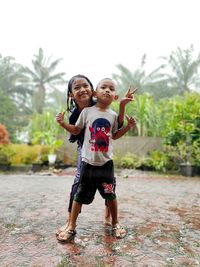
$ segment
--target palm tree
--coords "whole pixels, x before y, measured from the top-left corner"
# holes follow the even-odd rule
[[[164,91],[164,97],[166,94],[166,90],[163,90],[162,89],[162,94],[160,94],[159,90],[160,90],[166,86],[165,80],[164,80],[162,75],[159,71],[162,67],[162,66],[154,70],[148,74],[146,74],[145,67],[144,69],[146,62],[146,55],[143,55],[141,62],[140,67],[133,72],[121,64],[115,66],[119,69],[120,73],[121,74],[112,74],[113,79],[116,81],[119,89],[119,95],[121,96],[123,95],[125,90],[132,84],[137,87],[138,87],[138,94],[148,93],[154,97],[154,98],[158,98],[157,95],[163,95],[163,91]]]
[[[27,81],[31,87],[33,91],[33,99],[32,97],[33,109],[38,113],[42,113],[45,105],[46,96],[52,89],[55,90],[56,88],[55,86],[59,84],[64,84],[65,82],[64,78],[62,77],[66,74],[64,72],[56,73],[55,74],[55,70],[62,59],[58,59],[54,61],[51,61],[51,58],[46,58],[44,55],[42,48],[39,48],[39,52],[38,55],[34,55],[34,59],[32,60],[33,70],[32,70],[27,67],[24,68],[24,72],[27,78]]]
[[[181,95],[182,95],[186,92],[190,92],[191,90],[195,90],[199,91],[200,87],[200,76],[198,72],[198,69],[200,65],[200,54],[197,55],[195,59],[194,54],[193,56],[194,50],[193,45],[191,45],[189,49],[182,50],[182,49],[178,47],[177,50],[172,52],[169,57],[162,57],[165,62],[167,62],[161,67],[166,68],[171,71],[171,73],[166,73],[164,74],[167,79],[168,83],[168,85],[174,92],[174,94]]]

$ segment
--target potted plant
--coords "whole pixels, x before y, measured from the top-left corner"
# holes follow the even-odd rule
[[[186,142],[180,141],[177,145],[179,156],[182,162],[181,162],[179,166],[180,166],[180,171],[183,176],[193,176],[195,173],[195,168],[193,155],[192,151],[192,147],[191,140],[189,136],[189,134],[186,139]]]
[[[55,121],[55,115],[51,112],[46,112],[43,114],[38,114],[34,117],[33,118],[31,124],[29,128],[30,128],[30,136],[33,144],[41,144],[45,145],[49,148],[49,152],[48,157],[49,164],[54,164],[56,160],[56,150],[63,144],[63,140],[59,139],[58,135],[60,131],[61,130],[59,126]]]

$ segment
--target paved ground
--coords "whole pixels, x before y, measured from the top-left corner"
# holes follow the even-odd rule
[[[134,266],[138,267],[175,266],[200,266],[200,177],[193,177],[153,176],[152,174],[132,171],[118,171],[117,190],[119,205],[120,221],[126,227],[128,234],[124,239],[118,240],[111,236],[110,229],[103,226],[103,217],[104,203],[98,193],[93,204],[84,207],[78,221],[77,235],[73,243],[67,244],[58,243],[55,237],[55,229],[65,222],[66,205],[74,171],[70,167],[62,176],[54,175],[50,176],[38,174],[30,175],[0,175],[0,267],[28,266],[33,267],[63,267],[67,266],[96,267],[102,267],[121,266],[125,267]]]

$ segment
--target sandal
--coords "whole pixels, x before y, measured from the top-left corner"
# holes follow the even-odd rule
[[[62,236],[58,235],[57,238],[58,241],[65,242],[69,242],[73,239],[76,234],[76,231],[74,230],[66,230],[65,232],[64,230],[64,235]]]
[[[117,224],[116,225],[112,227],[112,231],[113,235],[117,238],[124,238],[126,235],[126,231],[121,225]]]
[[[63,226],[59,228],[56,232],[56,236],[58,236],[61,232],[65,232],[66,231],[68,226],[67,225],[63,225]]]

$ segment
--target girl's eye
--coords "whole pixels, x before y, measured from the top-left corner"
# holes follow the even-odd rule
[[[97,127],[97,131],[100,131],[100,127]]]
[[[101,131],[105,132],[105,127],[103,127],[102,126]]]
[[[80,90],[80,87],[75,87],[74,90],[76,91]]]

